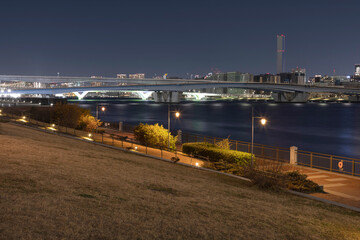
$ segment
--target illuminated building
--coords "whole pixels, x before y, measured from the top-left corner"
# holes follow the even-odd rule
[[[138,73],[134,74],[129,74],[129,78],[132,79],[144,79],[145,78],[145,74],[141,73]]]
[[[306,82],[306,69],[299,68],[297,67],[296,69],[292,69],[292,75],[293,83],[298,84],[305,84]]]
[[[117,78],[123,79],[127,78],[127,74],[117,74]]]

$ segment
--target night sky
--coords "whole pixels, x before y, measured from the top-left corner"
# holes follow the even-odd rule
[[[167,73],[171,76],[180,76],[185,77],[189,74],[205,74],[215,69],[222,71],[236,71],[255,73],[276,72],[276,34],[286,34],[286,71],[298,66],[306,68],[309,76],[316,74],[331,74],[336,68],[336,75],[350,75],[354,73],[354,63],[360,63],[360,1],[313,0],[309,1],[272,1],[266,0],[238,1],[70,1],[10,1],[3,0],[0,4],[0,74],[39,75],[57,75],[57,71],[63,76],[87,76],[94,75],[114,77],[118,73],[128,73],[143,72],[148,77]]]

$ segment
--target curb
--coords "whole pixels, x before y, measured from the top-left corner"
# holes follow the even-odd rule
[[[199,167],[184,163],[179,162],[175,163],[173,161],[166,159],[138,152],[132,151],[122,148],[100,143],[93,141],[89,141],[72,136],[67,134],[51,132],[38,128],[25,125],[19,124],[13,122],[9,122],[9,123],[17,126],[24,127],[46,133],[60,136],[76,140],[79,140],[88,143],[90,143],[108,148],[134,154],[141,156],[159,160],[166,162],[193,168],[198,169],[204,171],[210,172],[227,176],[245,181],[252,182],[251,179],[239,176],[210,169],[202,167]],[[360,208],[344,204],[329,200],[317,197],[307,194],[287,189],[283,189],[287,192],[291,194],[310,199],[322,202],[328,204],[340,207],[360,213]]]
[[[291,190],[287,189],[286,188],[287,192],[288,192],[294,195],[300,196],[306,198],[318,201],[329,204],[344,208],[355,211],[360,213],[360,208],[359,208],[344,204],[329,200],[321,198],[307,194]]]

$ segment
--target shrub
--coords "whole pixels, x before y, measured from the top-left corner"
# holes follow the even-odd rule
[[[243,152],[236,151],[223,149],[213,144],[208,143],[204,142],[198,143],[187,143],[183,144],[182,149],[184,153],[198,157],[206,158],[212,162],[218,162],[223,161],[225,162],[238,164],[242,166],[248,166],[251,160],[251,154]]]
[[[218,147],[226,150],[230,150],[230,147],[229,138],[227,138],[222,140],[218,142],[217,141],[215,145],[218,146]]]
[[[203,167],[219,171],[231,174],[242,176],[244,173],[244,167],[236,163],[229,163],[224,161],[221,161],[217,162],[205,162],[203,166]]]
[[[323,192],[323,189],[316,183],[308,179],[307,180],[307,175],[303,174],[300,174],[299,171],[294,171],[285,174],[286,178],[286,187],[291,190],[307,193],[318,192]]]
[[[285,187],[284,175],[282,173],[278,172],[259,171],[259,170],[249,168],[246,173],[245,176],[251,179],[254,184],[263,189],[269,189],[277,191],[278,190]]]
[[[278,190],[281,188],[288,188],[288,189],[300,192],[309,193],[319,192],[323,192],[323,189],[316,183],[308,179],[306,175],[302,174],[301,175],[298,171],[294,171],[286,173],[281,172],[261,171],[253,169],[249,169],[251,170],[246,173],[246,177],[251,178],[252,182],[261,188],[271,189],[274,190]]]
[[[168,130],[163,127],[162,125],[156,124],[153,125],[143,124],[142,123],[135,127],[134,131],[135,139],[138,141],[142,144],[147,144],[148,146],[159,147],[168,147],[168,134],[169,134]],[[170,149],[175,149],[176,145],[177,137],[172,136],[170,132]]]
[[[98,126],[101,126],[102,122],[91,115],[81,115],[79,121],[79,125],[78,123],[79,128],[89,132],[91,132],[97,129]]]

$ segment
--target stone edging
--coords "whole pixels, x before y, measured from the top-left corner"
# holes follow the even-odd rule
[[[359,208],[352,206],[340,203],[333,201],[318,197],[303,193],[287,189],[286,190],[286,191],[294,195],[300,196],[303,197],[314,200],[329,204],[344,208],[355,211],[360,213],[360,208]]]

